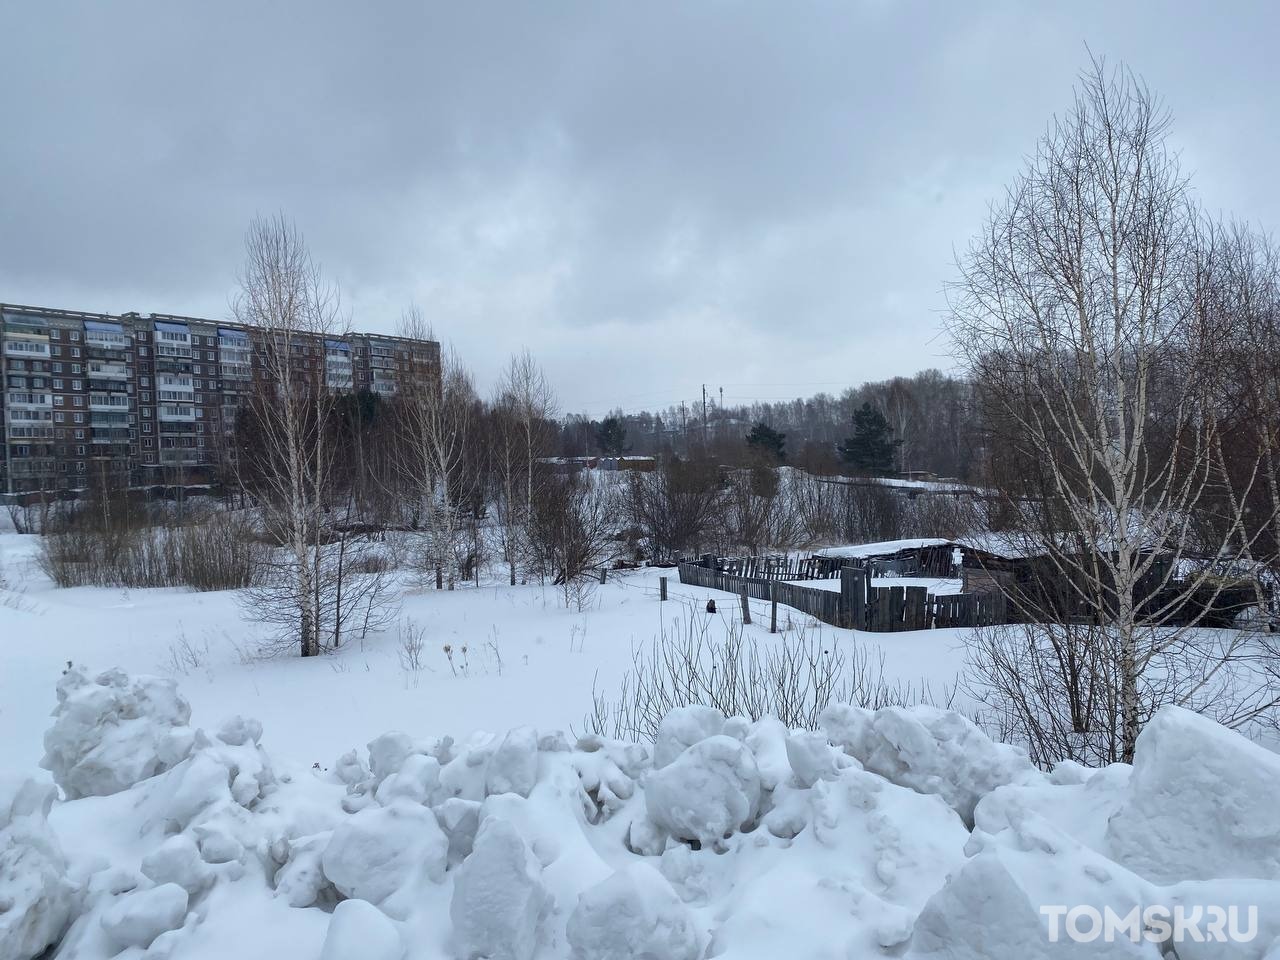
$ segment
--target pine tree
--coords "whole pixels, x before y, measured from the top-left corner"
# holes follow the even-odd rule
[[[902,441],[893,439],[893,430],[882,413],[867,403],[853,413],[853,434],[842,442],[837,449],[842,461],[858,472],[876,475],[894,473],[896,452]]]
[[[597,431],[597,442],[603,454],[607,456],[621,456],[629,449],[626,442],[626,429],[621,419],[615,416],[609,416],[602,421]]]
[[[763,453],[779,462],[785,459],[785,440],[786,434],[773,429],[763,422],[757,422],[746,436],[745,442],[750,451]]]

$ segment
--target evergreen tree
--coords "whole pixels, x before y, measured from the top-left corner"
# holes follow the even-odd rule
[[[776,461],[780,462],[785,459],[785,440],[786,434],[773,429],[763,422],[757,422],[746,436],[746,445],[750,451],[762,453]]]
[[[607,456],[621,456],[629,449],[626,442],[626,429],[621,419],[616,416],[609,416],[602,421],[597,431],[596,439],[602,453]]]
[[[884,415],[869,403],[864,403],[853,415],[853,434],[838,445],[838,451],[842,461],[858,472],[876,475],[894,473],[896,452],[902,441],[892,438],[893,430]]]

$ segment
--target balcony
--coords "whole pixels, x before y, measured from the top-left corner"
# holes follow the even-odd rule
[[[54,429],[50,427],[37,427],[14,424],[9,424],[7,428],[8,437],[11,441],[28,440],[50,440],[54,438]]]
[[[127,394],[107,395],[91,394],[89,402],[89,410],[96,412],[114,412],[127,413],[130,408],[129,398]]]
[[[121,351],[129,349],[132,345],[130,337],[122,333],[115,333],[99,331],[87,331],[84,340],[87,347],[94,349],[100,349],[112,351]]]
[[[125,380],[128,376],[128,368],[122,363],[107,363],[91,361],[88,365],[88,377],[109,380]]]
[[[163,404],[158,407],[157,418],[162,422],[174,422],[181,423],[192,422],[196,419],[194,406],[183,406],[168,404]]]
[[[47,409],[52,407],[52,395],[48,393],[26,392],[10,392],[7,398],[9,407],[14,410],[23,409]]]
[[[50,348],[47,340],[34,340],[13,338],[11,334],[4,339],[4,352],[6,356],[19,358],[40,359],[46,359],[50,357]]]

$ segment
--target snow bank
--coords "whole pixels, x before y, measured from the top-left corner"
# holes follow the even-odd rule
[[[331,768],[272,764],[255,721],[232,717],[212,735],[188,727],[185,705],[171,684],[111,672],[91,681],[75,670],[64,678],[49,740],[51,767],[69,799],[55,807],[54,786],[24,779],[0,784],[0,960],[31,960],[50,947],[67,960],[318,957],[322,960],[687,960],[898,956],[922,958],[1155,957],[1155,945],[1050,942],[1041,905],[1108,906],[1118,913],[1149,904],[1259,904],[1258,937],[1241,953],[1210,943],[1178,945],[1183,960],[1266,957],[1280,931],[1274,799],[1280,776],[1276,757],[1201,719],[1176,711],[1159,714],[1141,738],[1137,765],[1095,771],[1067,764],[1047,776],[959,716],[939,710],[830,708],[819,732],[788,730],[773,718],[752,722],[700,706],[672,712],[653,746],[523,728],[456,741],[391,732],[340,756]]]
[[[1040,778],[1025,754],[1011,746],[994,742],[961,714],[928,706],[888,707],[873,711],[846,705],[834,705],[825,710],[820,721],[829,738],[869,770],[896,784],[941,797],[971,825],[978,800],[998,786]]]
[[[143,676],[131,677],[119,670],[107,671],[90,680],[79,667],[70,666],[57,685],[58,705],[54,712],[55,723],[45,736],[45,755],[41,762],[69,799],[114,794],[179,763],[190,751],[193,733],[187,725],[191,710],[171,680]]]
[[[52,785],[34,779],[0,778],[0,960],[25,960],[38,955],[59,938],[70,921],[74,900],[74,886],[66,879],[67,863],[59,843],[48,825],[47,818],[56,791]]]
[[[1226,877],[1280,880],[1280,757],[1201,716],[1177,707],[1166,707],[1149,722],[1138,738],[1127,801],[1109,823],[1107,837],[1116,859],[1154,881],[1168,882]]]

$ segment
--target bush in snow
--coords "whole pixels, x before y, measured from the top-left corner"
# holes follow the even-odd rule
[[[1152,880],[1161,882],[1226,877],[1280,879],[1280,757],[1199,714],[1175,707],[1161,709],[1139,735],[1127,801],[1108,824],[1107,837],[1113,857]]]
[[[61,936],[70,920],[75,900],[75,887],[66,879],[67,861],[46,819],[56,792],[52,785],[29,779],[0,779],[0,960],[28,960],[39,955]]]
[[[650,866],[642,863],[618,872],[594,888],[582,894],[568,922],[567,935],[575,960],[697,960],[701,955],[701,941],[690,910],[682,903],[664,877]]]
[[[45,754],[40,765],[49,771],[68,799],[114,794],[171,767],[185,758],[191,747],[193,732],[187,725],[191,710],[172,680],[143,676],[132,677],[119,670],[109,670],[90,680],[79,667],[70,667],[59,680],[53,726],[44,735]]]
[[[455,955],[464,960],[530,960],[537,947],[539,921],[547,904],[547,894],[541,879],[541,868],[521,836],[510,822],[489,816],[484,822],[475,838],[473,850],[457,870],[450,910]]]
[[[873,711],[842,704],[829,707],[822,716],[822,727],[830,739],[871,771],[896,784],[943,797],[971,827],[977,800],[998,786],[1041,776],[1022,752],[1011,746],[994,742],[960,714],[928,706],[886,707]]]
[[[755,758],[744,744],[729,736],[717,735],[693,744],[666,766],[653,772],[645,783],[646,810],[651,821],[677,838],[708,844],[721,839],[755,818],[758,813],[761,793],[760,777]]]

